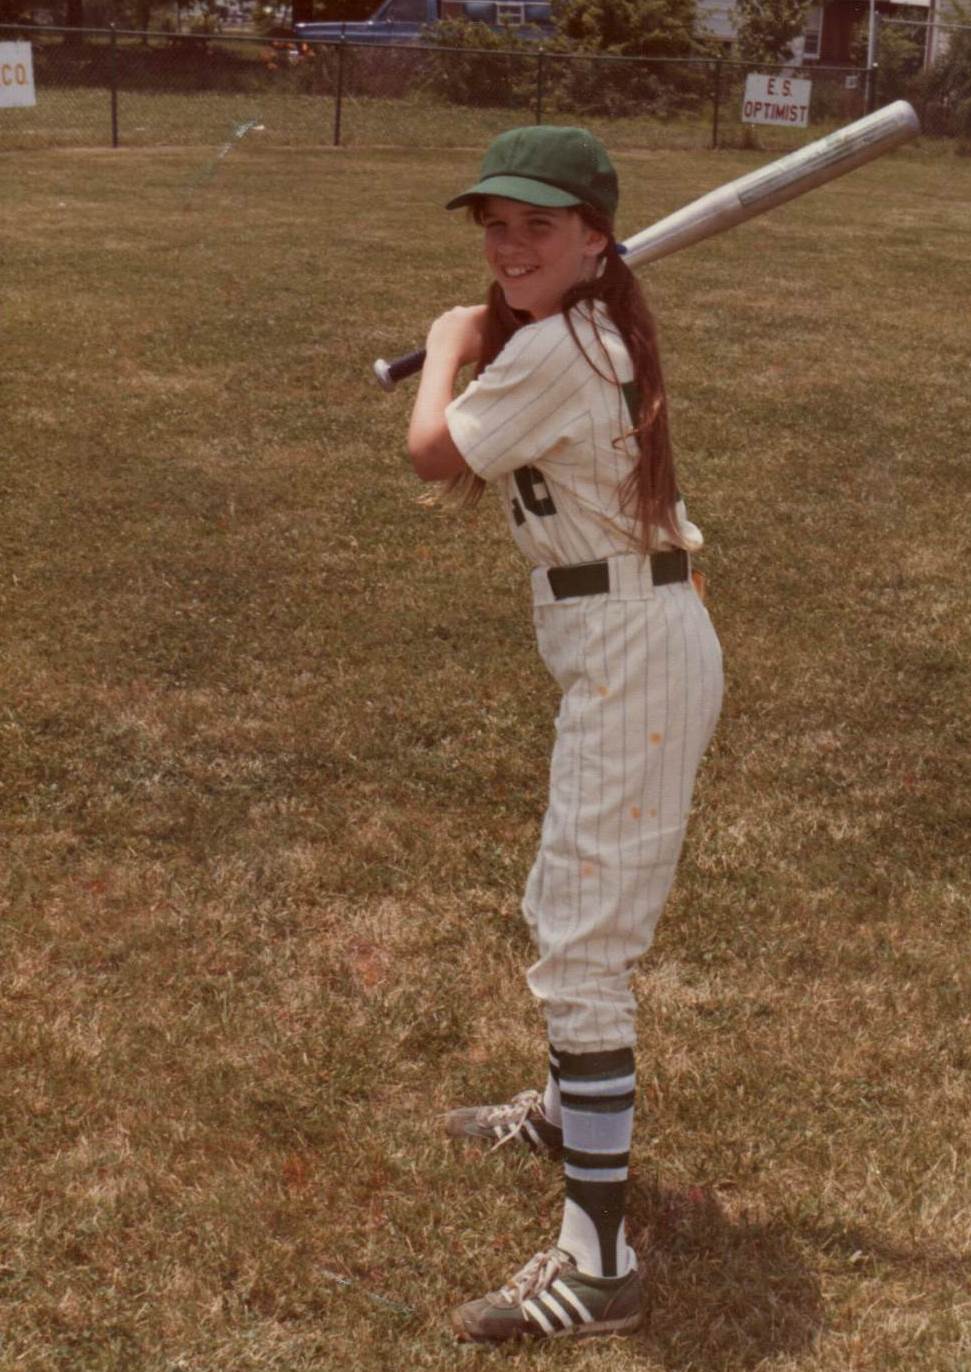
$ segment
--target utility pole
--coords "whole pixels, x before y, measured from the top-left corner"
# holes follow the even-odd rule
[[[868,39],[867,54],[866,97],[865,103],[867,112],[872,112],[876,98],[874,72],[874,68],[876,60],[876,0],[869,0]]]

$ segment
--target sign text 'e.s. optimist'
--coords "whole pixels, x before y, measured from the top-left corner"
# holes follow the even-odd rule
[[[788,77],[747,74],[742,111],[742,123],[785,125],[800,127],[808,127],[812,82]]]

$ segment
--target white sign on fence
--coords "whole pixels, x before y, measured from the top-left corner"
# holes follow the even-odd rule
[[[788,77],[748,74],[746,80],[742,111],[742,122],[752,124],[789,125],[799,127],[808,127],[812,82]]]
[[[0,107],[9,106],[34,106],[36,102],[32,62],[32,51],[30,43],[0,43]]]

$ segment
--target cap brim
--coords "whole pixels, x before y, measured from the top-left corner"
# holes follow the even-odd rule
[[[528,178],[508,175],[498,175],[485,178],[467,191],[449,201],[445,208],[450,210],[470,204],[479,199],[489,196],[499,197],[550,208],[568,208],[583,203],[580,199],[569,192],[544,182]]]

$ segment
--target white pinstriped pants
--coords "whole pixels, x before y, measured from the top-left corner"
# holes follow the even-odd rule
[[[534,619],[541,656],[563,692],[551,764],[549,801],[539,851],[526,886],[522,909],[540,956],[528,971],[528,985],[545,1008],[550,1040],[558,1049],[579,1053],[635,1046],[635,1000],[629,984],[636,960],[648,950],[673,881],[684,836],[696,772],[720,713],[723,685],[721,650],[707,611],[690,583],[653,587],[648,569],[635,554],[610,558],[610,594],[555,601],[544,568],[532,572]]]

